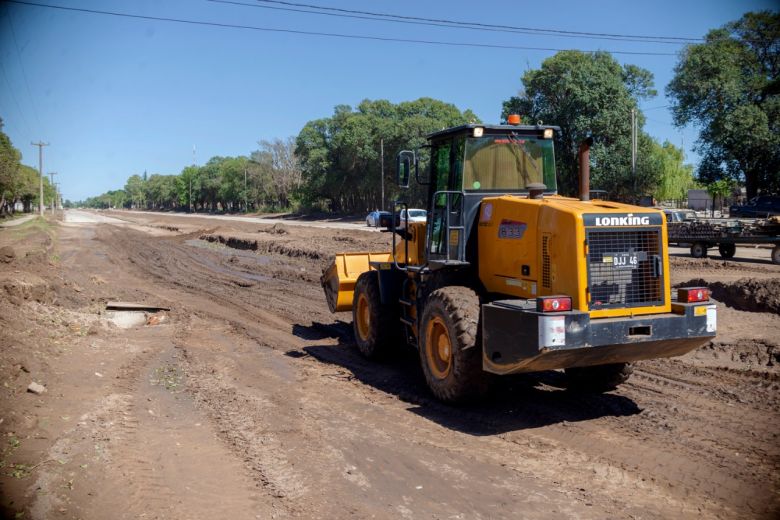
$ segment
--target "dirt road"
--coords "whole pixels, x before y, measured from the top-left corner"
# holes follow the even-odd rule
[[[777,295],[757,290],[738,299],[726,288],[753,286],[737,280],[748,277],[762,288],[778,283],[780,268],[771,265],[673,259],[673,282],[703,279],[721,282],[731,307],[722,304],[717,341],[680,359],[642,362],[629,383],[612,393],[591,398],[563,391],[558,372],[502,379],[484,404],[455,409],[431,399],[412,351],[382,365],[362,360],[353,344],[349,314],[330,315],[317,280],[330,255],[339,250],[380,250],[387,247],[388,234],[151,215],[108,215],[121,222],[29,223],[0,233],[0,279],[0,355],[3,513],[30,518],[594,518],[772,518],[780,514],[780,368],[780,312],[769,312]],[[127,316],[106,311],[107,301],[141,302],[171,311],[148,312],[127,328]],[[48,389],[41,396],[25,391],[33,380]]]

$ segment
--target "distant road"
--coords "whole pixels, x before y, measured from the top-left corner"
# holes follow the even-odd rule
[[[64,219],[66,223],[98,223],[119,224],[123,225],[127,223],[122,220],[106,216],[96,212],[85,211],[69,209],[70,210],[65,210]]]
[[[0,223],[0,227],[6,228],[11,227],[17,226],[29,221],[38,216],[37,213],[34,213],[29,215],[8,221],[9,222]]]
[[[292,226],[300,226],[335,229],[348,229],[377,230],[377,228],[370,228],[366,226],[364,220],[356,222],[340,222],[320,220],[316,221],[261,217],[254,217],[230,215],[216,215],[193,213],[158,212],[144,211],[128,211],[114,210],[111,212],[120,217],[124,215],[131,219],[133,215],[150,215],[157,216],[161,218],[176,218],[189,219],[194,218],[216,220],[246,222],[250,223],[271,225],[276,224],[282,224]],[[100,215],[100,212],[89,212],[90,215]],[[80,213],[88,213],[81,210]]]

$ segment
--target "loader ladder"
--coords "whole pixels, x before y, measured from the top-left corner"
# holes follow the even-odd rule
[[[434,193],[432,214],[428,228],[427,245],[427,257],[433,268],[447,266],[468,265],[465,261],[465,249],[466,245],[464,207],[465,193],[461,191],[442,190]]]

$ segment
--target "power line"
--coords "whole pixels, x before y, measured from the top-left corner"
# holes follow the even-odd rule
[[[649,40],[661,40],[672,41],[676,43],[697,42],[705,41],[703,38],[679,37],[674,37],[651,35],[632,35],[588,32],[513,26],[481,23],[482,22],[468,22],[452,20],[427,18],[404,15],[371,12],[290,2],[281,0],[254,0],[263,3],[278,4],[290,6],[354,14],[360,14],[369,16],[412,20],[489,28],[529,31],[540,33],[548,33],[564,35],[572,35],[580,37],[594,37],[614,39],[637,38]]]
[[[20,51],[15,33],[10,6],[6,10],[12,37],[16,51],[22,75],[33,110],[36,120],[38,124],[38,128],[42,130],[42,127],[35,101],[30,88]]]
[[[8,2],[25,5],[68,11],[138,19],[160,21],[193,25],[250,30],[281,33],[363,40],[434,45],[460,47],[486,48],[516,50],[524,50],[556,52],[576,49],[570,49],[493,44],[456,42],[431,40],[409,39],[324,32],[297,30],[234,24],[163,17],[81,8],[69,7],[18,0],[7,0]],[[641,52],[625,51],[607,51],[613,54],[659,56],[676,56],[676,53]],[[581,52],[600,52],[593,50],[581,50]]]
[[[253,4],[231,0],[206,0],[210,2],[265,9],[347,18],[396,23],[440,27],[491,32],[498,32],[539,36],[546,36],[610,40],[626,42],[657,43],[679,45],[686,43],[680,41],[654,40],[635,38],[603,36],[584,36],[576,34],[546,34],[544,29],[506,28],[502,26],[493,26],[486,24],[470,24],[466,22],[432,21],[417,21],[429,19],[420,18],[398,17],[401,19],[389,18],[396,15],[365,14],[345,14],[312,10],[308,8],[281,7],[275,6]],[[306,4],[294,4],[287,2],[273,2],[287,5],[306,6]],[[316,7],[312,6],[311,9],[334,9],[336,8]],[[361,11],[347,11],[356,13],[364,13]],[[265,0],[256,0],[260,2]],[[342,9],[338,11],[346,11]]]

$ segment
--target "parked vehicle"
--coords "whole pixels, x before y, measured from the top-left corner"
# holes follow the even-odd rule
[[[665,208],[663,211],[666,217],[667,223],[680,222],[688,222],[696,220],[696,214],[693,210],[683,209],[678,209]]]
[[[390,212],[386,211],[375,210],[368,214],[366,218],[366,225],[370,227],[390,227],[392,215]]]
[[[427,219],[427,214],[426,210],[420,209],[402,209],[400,215],[399,228],[406,228],[408,222],[425,222]]]
[[[780,196],[776,195],[765,195],[752,198],[746,205],[735,205],[731,206],[729,211],[731,217],[758,218],[766,218],[771,216],[780,215]]]

